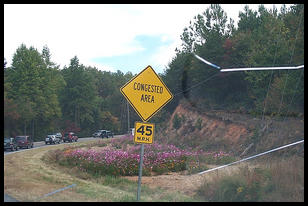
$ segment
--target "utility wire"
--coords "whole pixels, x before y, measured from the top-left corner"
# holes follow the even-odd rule
[[[239,68],[233,68],[225,69],[221,69],[220,72],[224,72],[241,71],[250,71],[267,70],[294,70],[304,68],[304,65],[299,65],[301,66],[295,66],[279,67],[255,67]]]
[[[301,140],[290,144],[279,147],[265,152],[245,158],[238,161],[237,161],[224,165],[214,168],[201,172],[197,173],[197,175],[199,175],[212,171],[220,169],[226,167],[230,166],[234,164],[238,163],[251,159],[267,154],[284,148],[288,147],[298,144],[305,142],[303,141],[305,140]]]
[[[194,85],[187,89],[185,89],[185,90],[178,93],[174,94],[174,97],[190,90],[202,84],[203,84],[219,74],[221,73],[217,73],[204,80]]]
[[[208,61],[207,61],[194,53],[193,53],[196,58],[209,65],[217,69],[220,69],[220,67]]]

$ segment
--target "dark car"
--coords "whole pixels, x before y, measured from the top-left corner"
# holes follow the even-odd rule
[[[94,138],[102,136],[101,135],[101,133],[105,130],[99,130],[92,134],[92,135]]]
[[[77,142],[78,140],[78,136],[73,132],[68,132],[64,134],[63,138],[63,142],[73,142],[73,141]]]
[[[107,131],[108,130],[101,130],[101,132],[100,137],[103,138],[108,138]]]
[[[15,138],[15,142],[16,141],[19,148],[27,148],[29,149],[30,147],[33,148],[33,141],[31,137],[29,136],[16,136]]]
[[[113,136],[113,132],[109,131],[107,131],[107,138],[110,138],[108,137],[113,138],[114,134]]]
[[[59,145],[62,139],[58,137],[55,135],[47,135],[45,139],[45,144],[49,144],[47,143],[51,144],[55,144],[58,143]]]
[[[16,152],[19,148],[17,144],[17,143],[14,138],[4,138],[4,150],[10,149],[12,151],[16,150]]]

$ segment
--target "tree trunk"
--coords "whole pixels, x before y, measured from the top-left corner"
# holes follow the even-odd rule
[[[26,121],[24,121],[24,135],[26,135]]]
[[[34,140],[34,118],[32,121],[32,137]]]

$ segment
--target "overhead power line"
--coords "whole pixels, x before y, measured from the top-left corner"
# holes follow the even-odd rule
[[[220,72],[224,72],[239,71],[248,71],[265,70],[284,70],[295,69],[299,69],[304,68],[304,65],[299,65],[301,66],[296,66],[280,67],[258,67],[242,68],[235,68],[225,69],[221,69]]]
[[[249,71],[266,70],[289,70],[294,69],[292,70],[304,68],[304,65],[296,66],[278,67],[256,67],[238,68],[234,68],[220,69],[221,67],[214,64],[210,62],[195,54],[194,55],[195,57],[201,61],[217,69],[219,69],[220,72],[224,72],[241,71]]]
[[[220,67],[208,61],[207,61],[199,56],[195,54],[194,55],[195,57],[205,63],[217,69],[220,69]]]
[[[197,175],[200,175],[211,171],[220,169],[226,167],[230,166],[234,164],[238,163],[251,159],[267,154],[284,148],[289,147],[294,145],[299,144],[304,142],[304,140],[301,140],[290,144],[279,147],[265,152],[245,158],[238,161],[237,161],[224,165],[201,172],[197,173]]]

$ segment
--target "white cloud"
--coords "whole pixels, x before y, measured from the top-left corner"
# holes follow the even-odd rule
[[[175,56],[175,48],[177,45],[177,43],[175,42],[169,45],[167,45],[161,46],[158,50],[151,58],[152,61],[164,68],[172,59],[173,56]]]
[[[88,59],[98,57],[120,55],[142,50],[142,46],[132,42],[135,36],[145,34],[151,35],[160,34],[164,34],[170,36],[169,38],[175,38],[182,29],[182,25],[187,24],[189,19],[184,20],[186,12],[184,12],[185,5],[119,5],[34,5],[5,5],[5,29],[4,33],[5,39],[5,56],[9,64],[13,54],[21,43],[25,43],[28,47],[33,46],[39,50],[41,50],[45,44],[50,48],[52,55],[54,61],[62,65],[68,64],[70,59],[76,55],[81,59]],[[193,8],[197,8],[196,4]],[[194,16],[191,13],[190,17]]]
[[[185,27],[189,26],[189,21],[193,20],[193,17],[205,11],[209,4],[152,4],[122,5],[100,4],[96,5],[90,4],[50,4],[4,4],[4,50],[5,58],[10,66],[13,55],[22,42],[28,46],[33,46],[41,51],[44,45],[48,46],[52,55],[52,60],[62,67],[69,64],[70,59],[77,55],[81,63],[88,65],[99,65],[90,60],[99,57],[103,57],[118,56],[135,52],[145,49],[138,42],[134,42],[134,38],[138,35],[162,35],[165,42],[172,41],[171,45],[161,47],[160,51],[153,57],[161,64],[166,64],[172,59],[175,47],[181,45],[180,37]],[[238,16],[239,7],[242,11],[245,5],[221,5],[227,13]]]

